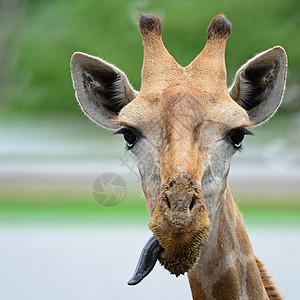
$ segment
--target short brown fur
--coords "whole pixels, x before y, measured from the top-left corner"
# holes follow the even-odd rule
[[[281,300],[282,298],[281,294],[278,291],[271,277],[267,272],[262,262],[256,258],[256,262],[265,288],[267,292],[268,296],[270,300]]]
[[[103,61],[81,53],[74,53],[71,62],[72,76],[78,99],[85,113],[97,123],[109,128],[122,127],[135,133],[136,139],[130,147],[131,151],[136,155],[147,205],[151,217],[149,226],[163,249],[159,259],[166,269],[177,276],[187,271],[194,300],[207,299],[282,299],[260,261],[255,258],[242,218],[233,200],[227,182],[231,156],[240,148],[241,140],[234,138],[234,133],[245,135],[247,128],[260,124],[274,114],[281,101],[286,77],[286,56],[282,47],[275,47],[251,60],[238,71],[233,87],[228,92],[225,62],[225,51],[226,43],[231,31],[231,24],[223,14],[217,15],[211,22],[207,30],[207,41],[201,53],[186,67],[179,65],[166,49],[162,40],[162,22],[155,14],[139,15],[139,24],[144,46],[144,56],[141,89],[138,93],[132,89],[124,73]],[[263,93],[261,84],[266,84],[265,89],[268,93]],[[254,91],[258,81],[259,89]],[[247,107],[242,104],[251,101]],[[114,98],[119,93],[121,98]]]
[[[163,135],[162,143],[160,151],[161,177],[162,182],[158,201],[154,204],[149,204],[151,215],[149,226],[164,249],[160,259],[162,264],[172,273],[177,276],[185,272],[195,264],[195,254],[201,256],[201,250],[197,246],[207,235],[210,229],[210,224],[202,194],[201,186],[191,185],[191,191],[177,180],[178,175],[193,183],[201,181],[206,157],[195,150],[201,148],[204,140],[202,136],[203,129],[212,126],[218,128],[222,127],[250,126],[248,119],[238,107],[232,101],[227,92],[225,60],[224,56],[226,43],[231,31],[231,24],[223,14],[219,14],[211,22],[207,30],[207,42],[203,50],[190,65],[184,68],[178,64],[165,48],[161,39],[162,23],[158,17],[150,14],[140,16],[139,23],[144,45],[144,59],[140,97],[141,102],[151,105],[159,105],[161,116],[159,122]],[[242,290],[241,278],[247,275],[248,287],[255,286],[255,290],[262,298],[267,297],[259,273],[253,254],[251,245],[247,235],[240,215],[231,197],[229,189],[224,185],[223,192],[226,200],[222,200],[221,195],[219,202],[225,201],[224,208],[228,217],[221,216],[219,222],[219,232],[218,239],[211,245],[214,255],[202,267],[208,279],[232,253],[242,253],[248,262],[241,263],[237,259],[231,268],[223,267],[224,271],[216,282],[210,286],[211,293],[198,281],[200,288],[196,288],[196,282],[199,275],[196,266],[192,272],[190,281],[194,299],[224,299],[225,295],[230,299],[244,297],[246,290]],[[165,196],[170,193],[188,204],[190,197],[180,196],[182,192],[195,194],[198,205],[203,206],[203,210],[193,217],[198,221],[189,225],[189,217],[185,219],[186,212],[172,204],[170,196]],[[236,111],[234,118],[226,119],[224,114],[220,114],[224,104],[225,98],[228,111]],[[190,82],[190,77],[198,77],[200,81]],[[234,222],[234,228],[227,222]],[[209,112],[206,107],[213,105]],[[184,152],[181,148],[184,139]],[[171,188],[175,183],[176,189]],[[202,99],[200,106],[198,99]],[[171,207],[172,214],[168,213]],[[190,240],[191,236],[194,242]]]

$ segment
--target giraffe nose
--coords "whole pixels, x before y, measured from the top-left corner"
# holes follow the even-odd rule
[[[149,223],[149,228],[153,233],[164,250],[169,254],[180,255],[185,252],[189,253],[194,251],[199,245],[202,239],[206,236],[210,229],[210,221],[206,211],[203,197],[201,192],[201,188],[189,173],[185,172],[181,172],[170,179],[167,184],[163,185],[159,200],[157,202]]]
[[[179,213],[183,216],[182,214],[186,214],[188,215],[192,213],[198,206],[201,207],[201,194],[198,187],[196,185],[189,174],[185,172],[182,172],[172,179],[167,186],[161,196],[161,201],[163,206],[170,212],[173,214],[170,217],[174,218]]]
[[[179,211],[183,212],[185,211],[192,212],[197,203],[200,201],[199,197],[197,196],[195,191],[189,191],[183,194],[181,193],[173,193],[170,191],[166,191],[162,196],[162,200],[166,205],[170,211]]]

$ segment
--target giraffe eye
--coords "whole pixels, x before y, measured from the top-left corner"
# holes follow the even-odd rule
[[[230,137],[230,139],[234,147],[234,148],[239,149],[241,146],[245,134],[243,130],[237,129],[239,130],[235,130]]]
[[[242,141],[243,141],[245,135],[253,135],[253,133],[247,129],[245,128],[237,128],[239,129],[235,129],[231,131],[230,131],[229,135],[229,139],[231,143],[235,149],[240,149],[242,145]]]
[[[123,134],[124,140],[126,141],[126,145],[127,149],[132,149],[137,140],[138,136],[135,132],[135,131],[129,128],[125,127],[123,127],[114,134]]]

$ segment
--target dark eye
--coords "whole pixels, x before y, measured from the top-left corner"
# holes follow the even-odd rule
[[[137,139],[137,135],[133,130],[126,127],[124,127],[122,128],[115,133],[118,134],[123,134],[123,136],[126,142],[126,145],[127,149],[131,149],[134,145]]]
[[[235,130],[231,135],[230,138],[231,143],[233,144],[234,148],[239,149],[241,147],[243,139],[244,139],[245,134],[244,130],[240,129]]]
[[[245,135],[253,135],[253,133],[247,129],[245,128],[239,128],[232,130],[229,134],[229,139],[232,144],[233,145],[235,149],[240,149],[242,145],[242,141],[243,141]]]

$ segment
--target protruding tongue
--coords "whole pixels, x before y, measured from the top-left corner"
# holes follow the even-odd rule
[[[133,275],[127,284],[130,285],[135,285],[142,281],[152,270],[154,267],[163,249],[162,247],[157,240],[154,235],[152,235],[143,248]]]

